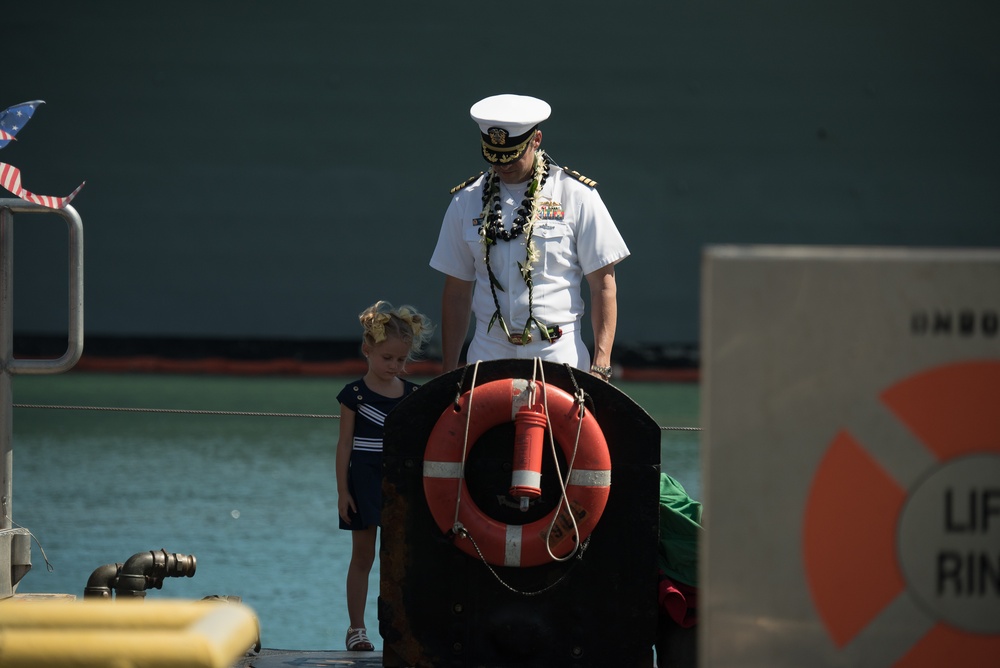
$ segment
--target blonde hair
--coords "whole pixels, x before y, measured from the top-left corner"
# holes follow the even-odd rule
[[[380,300],[359,314],[359,320],[364,330],[363,339],[368,345],[373,346],[386,340],[390,335],[398,338],[410,345],[408,359],[413,360],[429,340],[432,332],[432,328],[429,319],[415,310],[412,306],[405,305],[395,309],[388,301]]]

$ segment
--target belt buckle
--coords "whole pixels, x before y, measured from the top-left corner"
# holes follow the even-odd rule
[[[528,332],[526,338],[523,333],[511,334],[508,335],[508,339],[511,344],[516,345],[525,345],[529,344],[532,340],[532,336],[530,332]]]

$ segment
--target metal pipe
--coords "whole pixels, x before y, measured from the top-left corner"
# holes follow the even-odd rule
[[[100,598],[111,599],[113,589],[117,598],[123,597],[144,598],[149,588],[161,589],[165,577],[193,577],[196,570],[196,559],[195,555],[172,554],[162,550],[136,553],[124,563],[108,564],[95,569],[88,580],[84,593],[84,598]]]
[[[129,558],[122,567],[115,586],[116,596],[145,597],[146,590],[152,588],[161,589],[165,577],[193,577],[196,569],[196,557],[176,553],[170,554],[161,548],[161,551],[138,553]]]
[[[84,593],[84,598],[97,598],[112,599],[112,590],[122,567],[121,563],[103,565],[95,569],[88,580]]]

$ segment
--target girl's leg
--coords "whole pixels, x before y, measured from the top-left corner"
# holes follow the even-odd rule
[[[352,531],[352,555],[348,571],[346,585],[347,605],[351,628],[365,628],[365,610],[368,593],[368,584],[370,572],[373,565],[376,552],[376,537],[377,527],[373,526],[363,530]]]

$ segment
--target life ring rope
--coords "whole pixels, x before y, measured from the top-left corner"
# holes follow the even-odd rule
[[[462,524],[459,520],[461,502],[462,482],[464,478],[464,471],[468,450],[468,437],[471,420],[474,394],[476,379],[480,362],[477,359],[473,371],[472,384],[470,389],[463,438],[463,449],[456,481],[457,489],[453,525],[452,531],[457,535],[464,535],[465,530]],[[456,406],[459,404],[456,398]]]
[[[536,545],[544,544],[544,556],[550,561],[565,562],[582,554],[583,545],[603,507],[611,480],[610,465],[594,470],[588,467],[576,472],[575,465],[580,448],[585,419],[588,423],[587,460],[592,461],[595,440],[593,418],[587,415],[584,392],[574,381],[575,393],[558,390],[560,420],[576,412],[575,435],[563,430],[557,445],[549,405],[549,386],[546,382],[544,367],[540,358],[534,358],[531,380],[512,381],[521,384],[521,390],[515,392],[508,407],[515,415],[521,405],[540,406],[545,418],[546,430],[560,488],[558,502],[549,522],[538,527]],[[485,563],[522,564],[523,526],[506,524],[506,540],[496,546],[496,533],[491,536],[491,560],[485,557],[473,534],[462,522],[471,518],[485,519],[475,503],[471,501],[474,514],[470,517],[463,507],[462,489],[465,485],[464,473],[470,446],[470,433],[479,438],[481,425],[473,420],[473,408],[479,365],[477,361],[473,367],[471,386],[464,396],[460,382],[454,411],[466,410],[464,424],[455,425],[461,433],[461,454],[454,459],[433,459],[424,463],[425,486],[429,479],[453,479],[456,486],[450,532],[457,539],[468,538],[474,550]],[[593,496],[597,514],[588,518],[586,530],[582,530],[577,519],[580,487],[603,489],[603,500]],[[550,541],[558,528],[558,543],[572,537],[571,550],[560,558]],[[487,395],[487,408],[488,414],[495,415],[497,388],[492,387]],[[564,475],[559,462],[558,449],[561,445],[568,466]],[[442,518],[438,515],[439,526],[444,530],[447,525],[441,523]],[[570,499],[570,488],[574,491],[575,502]],[[438,505],[435,512],[448,511]],[[597,438],[603,443],[598,427]]]
[[[561,562],[567,561],[575,556],[580,547],[580,540],[575,540],[573,550],[564,557],[559,557],[553,553],[550,543],[550,538],[564,503],[573,526],[573,534],[579,537],[579,527],[575,515],[571,510],[566,488],[568,482],[572,475],[580,438],[584,415],[583,392],[577,387],[577,392],[574,396],[578,407],[578,417],[576,433],[571,457],[568,465],[566,479],[562,476],[556,451],[556,444],[553,432],[552,423],[549,413],[547,392],[543,392],[543,404],[547,430],[553,458],[556,469],[556,477],[559,481],[561,493],[560,499],[547,530],[545,540],[545,547],[549,557],[554,561]],[[544,370],[540,358],[536,357],[533,364],[532,388],[535,387],[536,376],[540,373],[542,383],[545,388],[545,379]]]
[[[529,597],[539,595],[548,591],[559,585],[569,576],[573,569],[573,565],[562,572],[558,578],[542,588],[535,590],[521,590],[514,587],[504,580],[489,562],[484,555],[482,551],[471,535],[465,532],[464,537],[469,539],[483,563],[497,581],[508,590],[514,593]],[[587,537],[581,544],[579,549],[576,553],[576,560],[582,560],[584,552],[585,552],[591,538]]]

